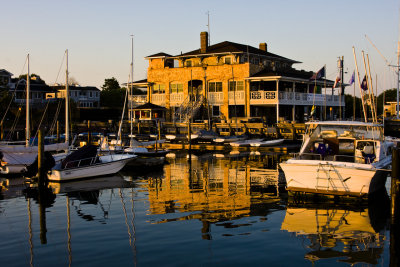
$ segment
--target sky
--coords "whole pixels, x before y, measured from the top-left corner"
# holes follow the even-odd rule
[[[26,73],[26,55],[30,53],[30,71],[41,76],[48,84],[63,83],[65,70],[63,59],[65,49],[69,50],[69,74],[83,86],[94,86],[101,88],[107,78],[115,77],[121,84],[127,82],[130,74],[131,51],[131,35],[134,35],[134,80],[146,79],[148,62],[144,57],[160,52],[176,55],[200,48],[200,32],[207,31],[207,13],[209,13],[211,45],[225,41],[230,41],[257,47],[259,43],[266,42],[268,46],[268,51],[300,62],[294,68],[317,72],[325,64],[328,79],[334,80],[338,74],[337,61],[339,57],[344,56],[345,75],[344,82],[348,82],[355,67],[353,45],[355,48],[361,80],[365,73],[363,65],[361,51],[368,53],[374,84],[378,83],[378,94],[385,89],[397,87],[394,69],[387,64],[397,65],[397,45],[399,38],[399,24],[400,0],[246,0],[204,0],[200,1],[182,0],[112,0],[34,0],[3,0],[0,21],[0,69],[5,69],[17,76]],[[346,93],[353,94],[353,87],[346,88]]]

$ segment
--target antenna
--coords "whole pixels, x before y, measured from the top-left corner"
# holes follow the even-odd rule
[[[210,13],[208,10],[207,13],[206,12],[208,19],[208,21],[206,26],[208,27],[208,46],[210,46]]]

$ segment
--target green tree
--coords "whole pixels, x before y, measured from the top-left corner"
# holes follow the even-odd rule
[[[102,106],[105,107],[119,107],[123,106],[125,95],[126,90],[125,88],[121,88],[116,78],[112,77],[113,78],[105,79],[100,95],[100,101]]]
[[[121,89],[119,83],[115,77],[111,77],[113,78],[105,79],[104,83],[102,87],[102,90],[107,91],[109,91]]]

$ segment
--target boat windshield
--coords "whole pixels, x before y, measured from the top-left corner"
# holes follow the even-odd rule
[[[340,138],[340,137],[344,138],[365,139],[380,140],[382,136],[381,127],[377,126],[355,125],[328,125],[322,124],[324,125],[310,125],[308,131],[307,131],[309,136],[314,139],[323,138]]]

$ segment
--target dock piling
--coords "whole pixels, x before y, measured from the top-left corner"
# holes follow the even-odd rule
[[[398,204],[400,200],[399,196],[400,186],[400,148],[397,147],[392,150],[392,161],[391,184],[391,214],[390,237],[390,266],[399,266],[400,262],[399,256],[400,254],[400,248],[397,243],[400,239],[399,234],[400,236],[399,221],[399,209]]]

